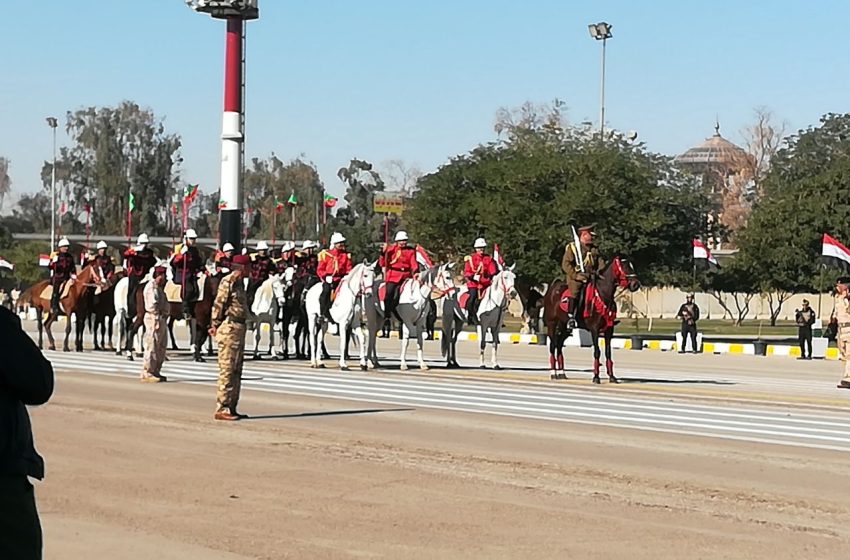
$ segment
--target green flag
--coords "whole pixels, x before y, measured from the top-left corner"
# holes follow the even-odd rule
[[[292,193],[287,201],[287,205],[292,206],[296,206],[298,205],[298,201],[296,196],[294,192],[292,192]]]
[[[131,192],[129,195],[129,211],[132,212],[136,209],[135,198],[133,193]]]

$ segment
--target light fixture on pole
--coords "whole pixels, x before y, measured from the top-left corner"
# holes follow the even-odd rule
[[[50,240],[51,252],[55,251],[55,227],[56,205],[56,133],[58,125],[58,120],[54,117],[47,117],[46,120],[47,124],[52,128],[53,134],[52,174],[51,181],[51,223]]]
[[[613,37],[611,32],[612,26],[605,22],[588,25],[589,33],[593,38],[602,42],[601,73],[600,98],[600,138],[602,138],[604,131],[604,125],[605,111],[604,107],[605,93],[605,66],[606,46],[607,40]]]
[[[225,78],[224,107],[222,131],[221,170],[219,224],[219,247],[229,242],[239,251],[242,244],[241,210],[242,206],[242,167],[244,139],[244,30],[245,22],[259,18],[258,0],[186,0],[187,5],[199,13],[207,13],[213,18],[226,20]]]

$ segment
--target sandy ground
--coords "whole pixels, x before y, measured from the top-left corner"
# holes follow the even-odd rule
[[[47,461],[47,479],[37,486],[48,559],[120,559],[199,560],[262,558],[590,558],[597,559],[715,558],[847,559],[850,541],[850,454],[489,416],[245,391],[241,407],[255,418],[230,425],[211,421],[215,387],[188,382],[149,386],[130,379],[60,372],[53,401],[33,411],[37,445]]]

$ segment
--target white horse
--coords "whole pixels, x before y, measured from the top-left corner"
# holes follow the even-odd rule
[[[513,272],[515,265],[502,270],[493,277],[491,284],[482,294],[481,301],[477,314],[478,320],[477,330],[480,348],[479,368],[485,368],[484,354],[487,340],[487,334],[491,334],[493,347],[491,366],[495,369],[501,369],[497,356],[499,341],[499,334],[508,305],[509,301],[517,296],[515,286],[516,276]]]
[[[366,297],[371,295],[373,289],[376,263],[362,263],[355,266],[349,274],[342,279],[335,299],[330,310],[330,315],[339,328],[340,351],[339,356],[339,369],[348,370],[345,355],[346,333],[351,325],[351,332],[360,351],[360,365],[363,370],[367,369],[365,337],[359,315],[363,312]],[[324,367],[319,357],[327,328],[321,312],[321,304],[322,282],[311,287],[307,292],[305,304],[308,322],[308,335],[310,339],[310,359],[312,368]]]
[[[415,335],[417,342],[417,359],[421,370],[426,372],[429,368],[423,358],[424,334],[429,302],[432,298],[437,299],[454,290],[454,284],[451,273],[454,263],[429,268],[418,277],[404,282],[400,288],[399,301],[396,311],[402,323],[400,362],[400,369],[404,371],[408,370],[406,355],[410,337]],[[367,301],[367,314],[369,333],[368,357],[374,368],[380,367],[377,357],[376,344],[377,332],[382,328],[384,321],[384,312],[375,292]]]
[[[251,317],[249,321],[253,326],[255,333],[255,345],[253,353],[253,359],[259,359],[259,345],[262,332],[261,326],[265,324],[269,325],[269,351],[273,359],[279,359],[277,349],[275,345],[275,329],[280,317],[280,310],[283,306],[285,301],[285,290],[292,282],[294,278],[295,268],[289,267],[285,271],[283,275],[273,274],[258,287],[251,309]]]
[[[136,331],[132,333],[128,332],[127,326],[130,319],[136,320],[129,317],[128,302],[128,293],[129,279],[125,276],[116,283],[113,294],[115,311],[114,323],[117,322],[118,336],[118,344],[116,354],[120,355],[123,349],[127,347],[127,339],[131,334],[135,337],[135,341],[138,345],[131,345],[127,353],[127,357],[132,360],[133,356],[132,348],[139,348],[139,352],[143,352],[143,344],[144,324]],[[146,276],[142,280],[137,288],[138,291],[144,290],[145,284],[153,279],[153,266]],[[156,266],[164,266],[167,261],[158,261]]]

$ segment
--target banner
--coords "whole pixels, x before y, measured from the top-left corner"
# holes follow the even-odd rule
[[[373,200],[373,212],[381,214],[394,214],[401,215],[404,210],[404,197],[402,193],[375,192]]]

